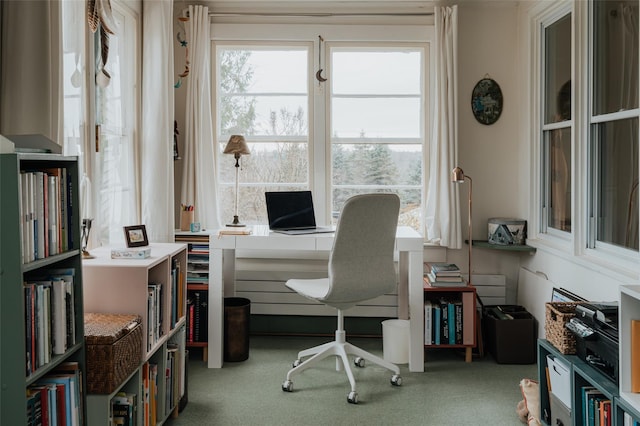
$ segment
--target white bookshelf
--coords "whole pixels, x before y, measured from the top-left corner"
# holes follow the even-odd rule
[[[89,313],[138,314],[142,319],[142,360],[135,372],[121,384],[110,395],[87,395],[87,413],[89,424],[110,424],[109,413],[111,401],[116,394],[121,391],[137,394],[137,414],[139,424],[143,424],[144,402],[140,389],[143,379],[142,368],[145,363],[149,362],[158,366],[158,371],[165,371],[169,343],[177,343],[180,349],[182,363],[179,380],[183,384],[185,351],[186,285],[187,245],[172,243],[155,243],[150,245],[151,251],[150,257],[145,259],[112,259],[110,246],[89,250],[95,258],[83,260],[84,292],[84,312]],[[159,325],[160,332],[157,338],[150,337],[149,329],[158,326],[157,321],[148,314],[148,283],[158,283],[162,285],[162,321]],[[165,380],[158,380],[158,396],[156,408],[156,424],[163,424],[170,415],[177,416],[179,398],[168,403],[167,398],[170,389],[166,389]],[[175,292],[171,292],[172,266],[176,261],[180,266],[177,282],[178,286]]]
[[[635,319],[640,321],[640,285],[625,285],[620,287],[619,314],[619,394],[622,399],[635,410],[640,412],[640,393],[631,393],[631,320]]]

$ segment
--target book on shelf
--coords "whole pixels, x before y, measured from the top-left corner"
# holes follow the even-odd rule
[[[426,301],[424,307],[425,307],[424,320],[425,318],[424,337],[424,344],[429,345],[433,344],[433,306],[431,301]]]
[[[443,297],[436,299],[425,301],[424,307],[425,311],[425,326],[424,337],[425,345],[470,345],[474,343],[473,317],[470,315],[465,315],[465,304],[469,304],[467,309],[472,311],[474,294],[471,292],[465,292],[459,297]]]
[[[137,417],[136,400],[136,394],[130,393],[120,392],[115,395],[111,401],[111,410],[113,422],[114,425],[134,426]]]
[[[425,285],[433,287],[457,287],[464,286],[466,281],[461,277],[436,277],[429,273],[424,276]]]
[[[207,342],[208,338],[208,308],[208,291],[193,290],[189,290],[187,303],[188,307],[187,339],[190,343],[199,342]]]
[[[37,259],[41,259],[58,254],[73,248],[72,206],[71,197],[73,193],[71,175],[66,168],[45,168],[32,170],[20,170],[19,187],[20,232],[23,249],[22,255],[23,263],[27,263]]]
[[[636,393],[640,392],[640,320],[634,320],[631,320],[630,330],[631,332],[630,344],[631,384],[630,391]]]
[[[453,263],[439,262],[424,262],[424,273],[430,272],[437,276],[460,276],[460,270],[458,266]]]

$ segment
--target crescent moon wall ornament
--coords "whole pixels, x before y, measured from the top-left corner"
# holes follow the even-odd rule
[[[486,125],[494,124],[499,118],[501,114],[503,106],[503,96],[500,86],[492,79],[487,75],[475,85],[472,92],[471,101],[471,105],[474,116],[479,123]]]
[[[322,58],[321,52],[324,39],[319,34],[318,39],[319,37],[318,54],[318,63],[319,69],[316,73],[316,78],[320,83],[328,81],[326,80],[328,79],[322,76],[322,72],[323,70],[321,66],[321,56]]]
[[[323,82],[327,81],[327,78],[324,78],[321,74],[323,70],[324,69],[319,69],[316,73],[316,78],[319,82]]]

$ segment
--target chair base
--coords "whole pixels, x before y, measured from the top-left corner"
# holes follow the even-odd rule
[[[364,367],[364,360],[368,360],[374,364],[386,368],[394,373],[391,379],[391,383],[396,386],[401,386],[400,370],[398,366],[345,341],[345,332],[339,328],[336,332],[336,340],[311,348],[298,352],[298,358],[294,363],[294,367],[287,373],[286,380],[283,384],[283,390],[288,391],[293,391],[292,378],[305,370],[314,366],[320,361],[330,356],[336,356],[336,371],[341,371],[343,367],[351,386],[351,391],[348,397],[348,401],[352,403],[357,403],[356,383],[349,360],[349,355],[355,355],[354,365],[360,367]],[[311,357],[303,361],[302,359],[310,356]]]

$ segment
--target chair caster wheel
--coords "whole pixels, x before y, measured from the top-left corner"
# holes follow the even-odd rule
[[[402,378],[401,376],[396,374],[397,375],[393,375],[391,379],[391,384],[395,386],[401,386],[402,384]]]
[[[286,392],[292,392],[293,390],[293,384],[291,380],[285,380],[282,385],[282,390]]]
[[[356,357],[354,360],[354,365],[361,368],[365,366],[365,359],[361,357]]]
[[[294,368],[300,365],[301,363],[302,365],[302,361],[300,359],[296,359],[293,363],[292,365]]]
[[[358,402],[358,396],[357,392],[353,391],[351,391],[348,395],[347,401],[352,404],[357,404]]]

